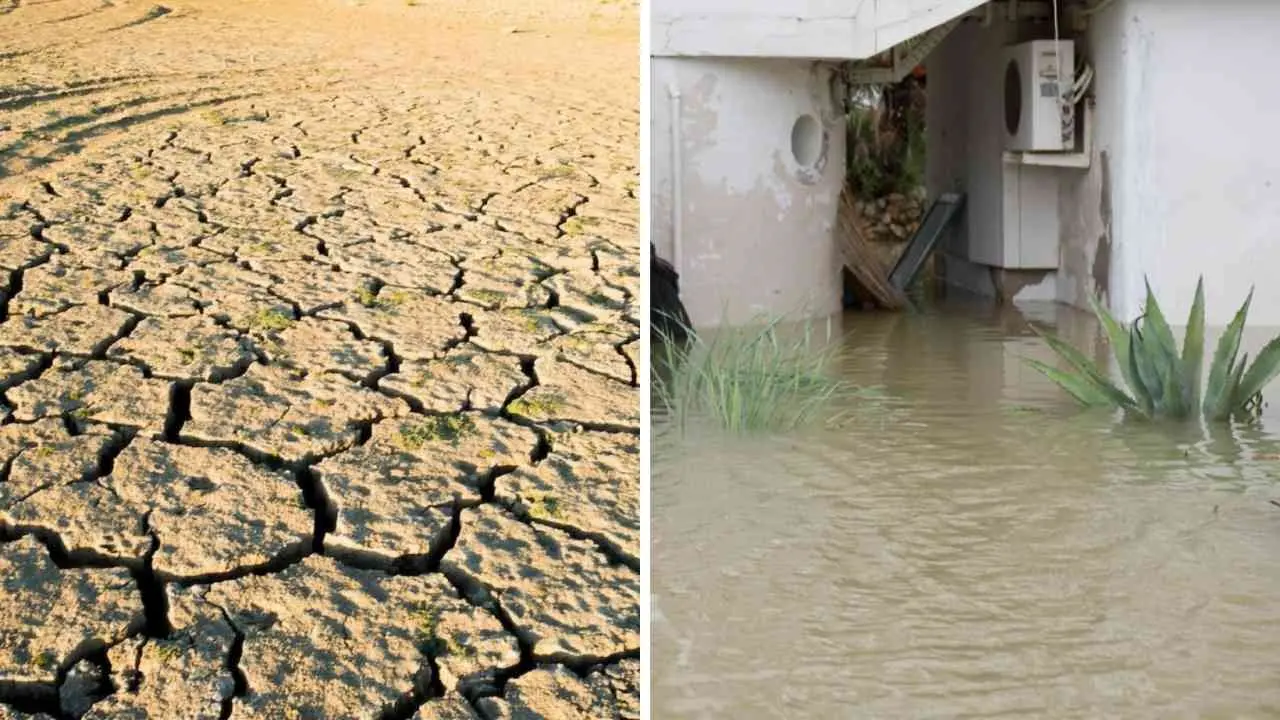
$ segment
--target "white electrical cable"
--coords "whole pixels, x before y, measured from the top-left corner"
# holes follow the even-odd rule
[[[1065,137],[1069,109],[1074,107],[1074,103],[1069,106],[1063,105],[1069,98],[1069,93],[1064,91],[1063,77],[1064,73],[1061,62],[1058,0],[1052,0],[1052,5],[1054,32],[1055,77],[1057,89],[1057,97],[1060,104],[1060,123],[1062,131]]]
[[[1082,63],[1083,68],[1079,73],[1078,78],[1073,87],[1073,91],[1071,97],[1071,102],[1073,106],[1079,103],[1085,96],[1094,78],[1095,74],[1093,68],[1086,63]]]

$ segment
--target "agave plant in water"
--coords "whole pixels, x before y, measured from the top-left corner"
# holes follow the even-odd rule
[[[1091,298],[1091,306],[1106,333],[1129,392],[1116,385],[1082,353],[1058,338],[1039,333],[1072,370],[1068,372],[1028,358],[1030,364],[1086,406],[1113,406],[1143,418],[1186,419],[1198,413],[1210,421],[1225,421],[1233,417],[1255,417],[1261,410],[1261,391],[1280,374],[1280,336],[1269,341],[1250,366],[1247,353],[1239,355],[1241,338],[1253,294],[1252,290],[1218,342],[1209,370],[1207,386],[1201,390],[1205,335],[1203,278],[1198,284],[1180,353],[1173,334],[1148,284],[1144,313],[1132,324],[1119,323],[1097,298]]]

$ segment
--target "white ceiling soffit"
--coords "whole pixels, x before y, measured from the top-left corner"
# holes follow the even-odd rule
[[[784,4],[774,0],[651,0],[651,55],[658,56],[766,57],[857,60],[873,57],[907,40],[956,19],[983,5],[985,0],[792,0]]]
[[[869,57],[889,49],[896,45],[948,23],[984,5],[986,0],[875,0],[877,6],[875,38],[875,51],[864,57]]]

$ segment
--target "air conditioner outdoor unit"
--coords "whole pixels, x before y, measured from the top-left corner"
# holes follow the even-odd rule
[[[1070,40],[1038,40],[1007,47],[1004,53],[1004,113],[1005,149],[1017,151],[1060,152],[1073,150],[1075,146],[1075,129],[1074,108],[1069,99],[1074,81],[1074,43]]]

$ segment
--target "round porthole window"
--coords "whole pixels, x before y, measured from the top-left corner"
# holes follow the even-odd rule
[[[809,114],[802,114],[794,122],[791,133],[790,146],[794,161],[800,166],[799,176],[802,182],[811,183],[816,181],[825,162],[827,141],[826,132],[817,118]]]

